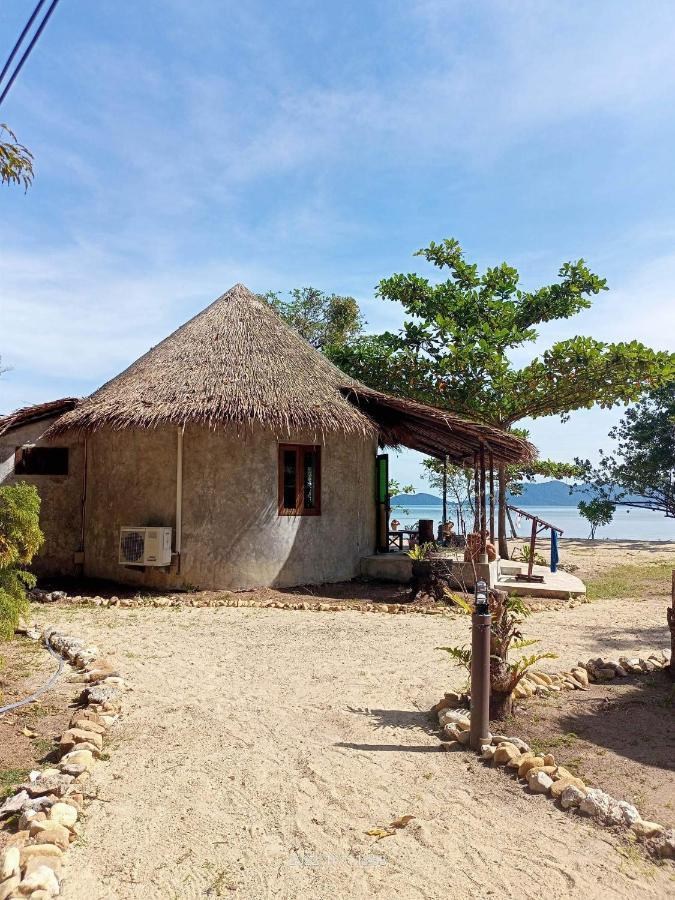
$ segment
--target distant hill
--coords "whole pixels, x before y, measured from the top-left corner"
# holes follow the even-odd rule
[[[442,506],[442,499],[433,495],[426,493],[419,493],[415,494],[400,494],[391,498],[391,506],[400,506],[409,508],[421,506]]]
[[[570,494],[570,486],[561,481],[554,480],[545,482],[532,482],[523,484],[523,494],[514,497],[509,494],[509,502],[516,506],[528,507],[539,506],[576,506],[581,498],[588,497],[583,486],[573,485]]]

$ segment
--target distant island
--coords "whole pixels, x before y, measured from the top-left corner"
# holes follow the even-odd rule
[[[583,485],[569,485],[557,480],[542,482],[528,482],[523,485],[523,494],[516,496],[508,495],[509,502],[516,506],[525,507],[576,507],[580,499],[590,497]],[[424,492],[414,494],[399,494],[393,497],[391,501],[392,506],[407,508],[422,507],[442,507],[442,498]],[[448,501],[449,505],[455,505],[449,496]]]

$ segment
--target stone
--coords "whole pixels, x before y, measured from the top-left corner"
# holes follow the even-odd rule
[[[77,809],[72,805],[65,803],[56,803],[51,808],[49,814],[49,821],[62,825],[66,828],[71,829],[77,821],[78,815]]]
[[[665,831],[665,827],[658,823],[640,819],[633,823],[631,827],[632,830],[638,839],[644,840],[652,838],[660,834]]]
[[[573,787],[584,797],[586,794],[586,787],[584,783],[581,779],[572,776],[570,777],[562,778],[553,781],[551,792],[552,799],[561,799],[563,795],[568,788]]]
[[[52,844],[58,847],[62,850],[66,850],[70,842],[70,837],[68,829],[61,825],[49,822],[47,827],[39,831],[34,835],[32,835],[36,845],[43,844]]]
[[[3,852],[2,861],[0,865],[0,879],[4,880],[16,874],[20,871],[20,852],[18,847],[9,847]]]
[[[464,705],[464,695],[454,692],[447,692],[444,696],[431,710],[432,713],[439,713],[443,710],[448,709],[455,709]]]
[[[24,789],[5,800],[0,809],[0,819],[7,817],[21,811],[26,802],[30,799],[27,791]]]
[[[597,668],[596,671],[597,677],[601,680],[613,680],[616,676],[615,668],[607,667]]]
[[[555,758],[552,753],[548,753],[543,756],[544,761],[544,765],[549,766],[555,766]]]
[[[98,685],[86,688],[83,693],[87,702],[100,705],[105,708],[112,708],[121,700],[121,691],[115,686]]]
[[[542,757],[537,757],[531,753],[526,753],[520,757],[518,768],[518,778],[525,778],[532,769],[544,766],[544,761]]]
[[[67,792],[71,779],[67,779],[62,775],[45,778],[41,777],[22,786],[23,789],[32,797],[37,797],[50,794],[58,796],[62,796]]]
[[[641,819],[638,811],[635,806],[625,801],[619,801],[617,805],[621,811],[623,818],[623,824],[631,827]]]
[[[537,768],[535,768],[530,770],[527,776],[528,788],[534,793],[547,794],[553,784],[552,780],[549,776],[542,772]]]
[[[59,745],[62,752],[66,753],[75,748],[78,744],[85,743],[93,744],[99,751],[102,750],[103,742],[102,736],[96,733],[77,728],[71,728],[64,733],[60,740]]]
[[[555,776],[555,780],[566,779],[571,779],[577,777],[563,766],[556,766]]]
[[[577,808],[586,795],[586,788],[572,783],[566,782],[564,788],[560,795],[561,807],[565,809]],[[553,788],[557,784],[561,784],[561,781],[554,784],[551,792],[553,796]]]
[[[51,896],[48,891],[43,890],[34,891],[30,896],[28,900],[50,900]]]
[[[27,843],[29,839],[29,834],[28,830],[21,830],[9,836],[7,840],[7,846],[16,846],[21,850]]]
[[[103,736],[106,732],[106,727],[91,720],[85,719],[81,719],[73,717],[70,724],[71,729],[75,729],[97,734]]]
[[[45,865],[41,865],[29,874],[25,876],[19,887],[20,893],[30,895],[33,891],[42,890],[47,891],[52,896],[57,896],[59,892],[59,882],[57,877],[53,870]]]
[[[65,766],[84,766],[86,771],[93,768],[95,764],[94,758],[90,750],[84,749],[76,749],[67,753],[62,759],[59,768],[63,771]]]
[[[654,853],[661,858],[675,859],[675,829],[671,828],[663,831],[650,841],[650,845]]]
[[[0,884],[0,900],[8,900],[16,891],[20,882],[20,875],[16,874],[3,880]]]
[[[439,714],[439,723],[443,726],[454,723],[465,722],[470,723],[470,717],[468,711],[464,709],[444,709]]]
[[[497,748],[493,758],[493,765],[506,765],[511,760],[520,759],[520,753],[519,749],[509,742],[500,744]]]
[[[88,709],[82,709],[76,711],[71,718],[70,723],[70,727],[78,727],[75,723],[86,721],[99,726],[105,726],[102,717],[97,713]],[[78,726],[80,727],[84,727],[86,731],[87,726]],[[98,729],[90,729],[94,731]]]
[[[585,797],[579,806],[580,811],[608,825],[622,825],[631,826],[637,822],[640,818],[638,811],[633,805],[623,801],[618,801],[599,789],[589,788]]]
[[[34,857],[54,857],[60,860],[63,854],[61,849],[55,845],[43,844],[31,844],[20,849],[21,861],[22,866],[27,865],[28,861]]]
[[[581,684],[587,688],[589,684],[589,681],[587,672],[584,668],[580,667],[574,667],[571,671],[571,673],[576,680]]]
[[[33,856],[27,863],[25,868],[24,877],[42,866],[46,866],[52,870],[60,880],[62,874],[63,867],[61,859],[53,856]]]
[[[481,749],[481,759],[490,761],[494,756],[496,752],[496,747],[489,745],[482,745],[480,749]]]

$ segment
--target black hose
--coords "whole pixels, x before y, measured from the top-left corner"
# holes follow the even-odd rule
[[[32,702],[42,695],[52,687],[62,672],[65,662],[63,658],[52,648],[50,641],[50,634],[47,634],[44,639],[46,647],[50,653],[59,663],[57,670],[44,685],[27,698],[13,703],[0,708],[0,715],[6,712],[19,708]]]

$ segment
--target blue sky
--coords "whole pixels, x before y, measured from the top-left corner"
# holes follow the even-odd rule
[[[526,287],[552,280],[561,262],[584,256],[612,289],[572,322],[545,326],[538,347],[578,332],[609,340],[640,339],[661,350],[675,345],[675,116],[675,8],[668,2],[561,4],[524,0],[484,2],[227,2],[223,0],[148,0],[132,4],[63,0],[0,113],[36,155],[36,181],[28,193],[4,187],[0,194],[0,356],[11,370],[0,379],[0,412],[60,395],[89,393],[238,280],[259,291],[310,285],[358,297],[371,330],[398,327],[398,308],[372,296],[377,280],[395,271],[424,270],[425,264],[410,254],[432,240],[454,235],[481,266],[507,260],[519,268]],[[575,414],[564,426],[554,419],[532,423],[531,433],[542,454],[564,459],[596,452],[619,413],[594,410]],[[6,0],[0,7],[0,53],[4,58],[34,3]],[[417,457],[404,453],[396,474],[419,485]]]

